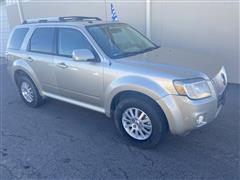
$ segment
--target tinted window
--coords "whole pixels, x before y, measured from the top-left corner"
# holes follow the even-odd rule
[[[67,56],[71,57],[72,55],[73,50],[78,49],[88,49],[92,51],[95,54],[92,47],[88,41],[82,33],[77,30],[72,29],[68,28],[61,28],[59,29],[58,42],[58,53],[61,55]]]
[[[54,33],[55,29],[53,28],[39,28],[35,30],[32,36],[30,41],[29,50],[35,52],[49,53],[53,53],[54,51]]]
[[[29,29],[27,28],[19,28],[21,29],[16,29],[13,34],[10,42],[9,47],[11,49],[16,49],[16,50],[20,49],[24,39]]]

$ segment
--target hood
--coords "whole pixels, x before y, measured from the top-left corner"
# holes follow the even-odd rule
[[[210,57],[205,55],[187,51],[180,49],[175,49],[162,47],[155,50],[141,54],[120,59],[117,61],[127,63],[132,66],[148,67],[152,69],[174,75],[176,77],[183,78],[187,78],[202,77],[206,79],[214,77],[218,72],[221,68],[221,66],[217,66],[214,59]]]

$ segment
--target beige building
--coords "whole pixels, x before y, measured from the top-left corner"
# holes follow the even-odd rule
[[[213,61],[204,67],[205,71],[210,71],[212,66],[219,64],[223,64],[226,68],[229,77],[229,81],[235,83],[240,83],[239,39],[239,1],[221,1],[207,0],[201,1],[189,0],[167,0],[163,1],[157,0],[114,0],[110,1],[106,0],[89,1],[79,0],[34,0],[19,2],[15,1],[7,1],[5,8],[10,29],[17,24],[21,23],[21,19],[23,19],[58,16],[80,15],[85,16],[97,16],[105,20],[111,20],[110,3],[113,3],[115,9],[119,20],[128,23],[132,25],[144,33],[150,36],[153,41],[164,46],[184,49],[211,56]],[[192,61],[193,65],[196,61],[193,57]]]

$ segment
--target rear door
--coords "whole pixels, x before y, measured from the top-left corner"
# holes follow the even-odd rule
[[[37,77],[43,89],[43,91],[50,93],[59,94],[53,65],[53,58],[56,52],[55,41],[55,34],[56,28],[52,27],[36,27],[29,41],[27,49],[28,49],[28,52],[26,56],[26,59],[29,63]]]

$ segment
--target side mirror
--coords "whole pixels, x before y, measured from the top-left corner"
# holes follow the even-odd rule
[[[95,58],[95,57],[91,51],[87,49],[75,49],[77,50],[73,50],[72,55],[73,60],[78,61],[83,61],[94,60]]]

